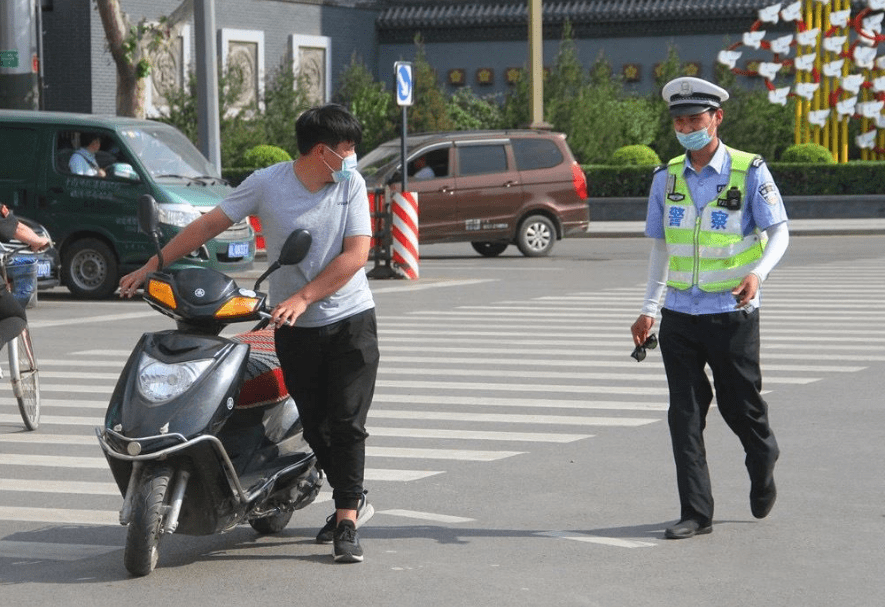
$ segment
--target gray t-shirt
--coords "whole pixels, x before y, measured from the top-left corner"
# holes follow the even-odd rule
[[[235,223],[250,215],[258,215],[266,243],[267,258],[271,261],[278,259],[284,240],[297,228],[304,228],[310,231],[313,241],[308,255],[299,265],[282,267],[270,276],[269,301],[273,306],[289,297],[315,278],[343,249],[343,238],[355,236],[371,236],[371,221],[365,181],[358,172],[342,183],[329,183],[317,192],[309,192],[295,174],[293,162],[287,161],[256,171],[220,203],[221,210]],[[375,307],[364,269],[360,270],[337,292],[311,305],[296,321],[296,326],[305,327],[324,326]]]

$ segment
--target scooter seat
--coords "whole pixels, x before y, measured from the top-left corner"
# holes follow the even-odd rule
[[[246,409],[260,407],[278,403],[288,398],[288,392],[285,385],[282,372],[275,351],[274,332],[271,328],[264,330],[249,332],[236,335],[231,338],[235,341],[249,344],[251,349],[246,371],[246,378],[235,405],[235,409]]]

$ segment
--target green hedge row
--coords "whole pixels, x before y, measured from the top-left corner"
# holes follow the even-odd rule
[[[864,195],[885,194],[885,161],[853,161],[845,164],[807,164],[774,162],[767,164],[783,196],[817,195]],[[621,167],[592,165],[584,165],[588,181],[588,192],[591,197],[647,197],[655,166],[625,166]]]
[[[819,195],[864,195],[885,194],[885,161],[853,161],[845,164],[806,164],[773,162],[768,165],[783,196]],[[649,192],[654,166],[619,166],[584,165],[588,181],[588,192],[590,197],[646,197]],[[253,168],[228,168],[223,170],[223,176],[235,187],[256,169]]]

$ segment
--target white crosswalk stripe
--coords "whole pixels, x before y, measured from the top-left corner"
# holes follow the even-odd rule
[[[369,415],[366,479],[371,482],[412,482],[444,474],[457,466],[481,466],[497,461],[524,457],[539,445],[587,441],[613,428],[637,428],[666,421],[667,387],[659,352],[652,351],[640,366],[631,359],[629,330],[642,296],[642,284],[631,287],[502,301],[444,309],[417,309],[395,319],[379,313],[379,339],[383,355],[373,407]],[[107,402],[130,351],[85,349],[65,357],[40,359],[44,414],[39,432],[19,432],[21,421],[13,408],[0,409],[0,425],[17,430],[0,430],[0,521],[41,524],[117,525],[121,498],[92,429],[102,425]],[[778,269],[776,279],[764,285],[762,354],[766,388],[769,392],[864,370],[869,363],[885,361],[885,353],[863,347],[885,334],[881,329],[866,330],[862,323],[882,307],[885,277],[881,258],[840,264]],[[64,560],[71,552],[48,544],[0,541],[0,554]],[[550,537],[596,543],[611,543],[610,539],[550,531]],[[800,317],[815,328],[806,334],[797,333],[786,321]],[[807,301],[807,279],[813,276],[823,302]],[[49,494],[65,495],[65,508],[43,507]],[[117,547],[85,546],[80,553],[111,551]],[[150,313],[103,315],[107,319],[137,318]],[[6,379],[0,381],[0,395],[10,396]],[[30,494],[38,507],[21,505]],[[465,281],[462,289],[485,281]],[[38,322],[34,326],[54,326],[60,323]]]

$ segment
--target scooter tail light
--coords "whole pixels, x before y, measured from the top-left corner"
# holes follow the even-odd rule
[[[214,315],[217,318],[227,318],[236,317],[253,314],[256,310],[260,302],[259,298],[245,297],[233,297],[225,303]]]
[[[177,309],[177,303],[171,285],[165,282],[153,279],[149,279],[147,287],[147,293],[152,299],[172,310]]]

